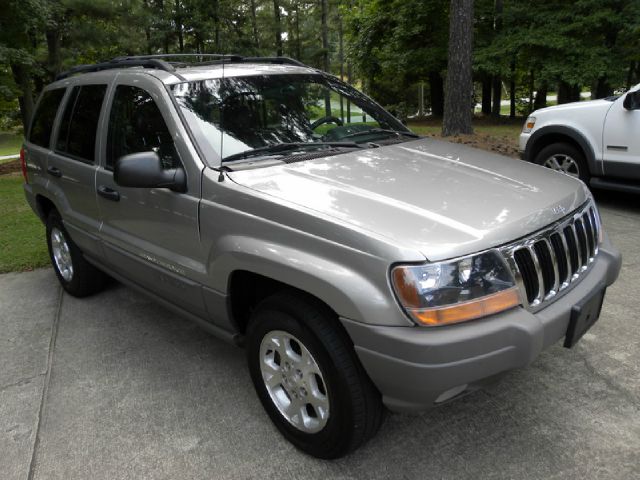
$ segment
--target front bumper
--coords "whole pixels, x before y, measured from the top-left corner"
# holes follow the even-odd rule
[[[603,285],[611,285],[617,278],[621,264],[621,258],[606,236],[600,251],[589,272],[572,288],[556,301],[534,314],[522,308],[517,308],[479,320],[452,326],[435,328],[374,326],[345,319],[340,319],[352,338],[357,353],[367,373],[382,394],[385,405],[393,411],[419,411],[431,407],[451,392],[454,396],[479,388],[501,373],[528,365],[547,347],[564,337],[573,306]]]

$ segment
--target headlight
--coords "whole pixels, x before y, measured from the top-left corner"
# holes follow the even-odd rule
[[[393,288],[401,304],[410,316],[419,324],[430,326],[443,325],[467,321],[503,311],[521,304],[513,276],[501,256],[494,250],[454,260],[430,264],[398,266],[392,269],[391,274]]]
[[[535,126],[536,118],[532,116],[529,116],[526,121],[523,127],[523,133],[530,133],[534,127]]]

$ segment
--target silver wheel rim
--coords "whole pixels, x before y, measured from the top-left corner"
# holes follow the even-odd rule
[[[73,277],[73,266],[69,246],[62,232],[57,227],[52,228],[50,235],[51,237],[51,244],[53,256],[57,270],[65,281],[69,282]]]
[[[545,161],[543,165],[556,171],[558,171],[574,177],[579,177],[580,173],[578,164],[571,156],[564,154],[554,154]]]
[[[301,341],[287,332],[277,330],[268,332],[263,338],[260,347],[260,365],[263,381],[271,399],[281,414],[288,422],[299,430],[306,433],[315,433],[323,429],[327,422],[330,414],[326,383],[317,362]]]

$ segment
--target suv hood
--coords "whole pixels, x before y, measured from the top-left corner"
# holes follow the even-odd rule
[[[276,198],[280,203],[291,204],[330,216],[340,221],[388,238],[395,245],[415,249],[431,261],[455,257],[508,243],[544,227],[566,215],[586,201],[589,195],[583,183],[571,177],[539,166],[460,145],[431,139],[419,140],[284,165],[280,164],[259,169],[229,172],[229,177],[236,183]]]
[[[582,101],[563,104],[542,108],[531,113],[530,116],[536,117],[550,113],[555,115],[559,112],[565,112],[578,110],[582,113],[587,114],[587,112],[591,113],[608,111],[616,100],[597,99],[597,100]]]

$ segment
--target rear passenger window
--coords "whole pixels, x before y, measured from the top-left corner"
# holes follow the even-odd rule
[[[56,151],[67,154],[71,157],[92,162],[94,161],[98,122],[102,105],[106,91],[106,85],[85,85],[74,87],[66,105],[56,144]]]
[[[65,92],[65,88],[61,88],[44,92],[33,118],[29,137],[29,141],[34,144],[38,145],[42,147],[48,148],[55,118],[58,109]]]
[[[110,115],[107,148],[106,168],[112,170],[117,159],[128,154],[151,151],[157,152],[165,169],[179,167],[180,162],[173,139],[157,105],[148,92],[137,87],[121,85],[116,88]]]

